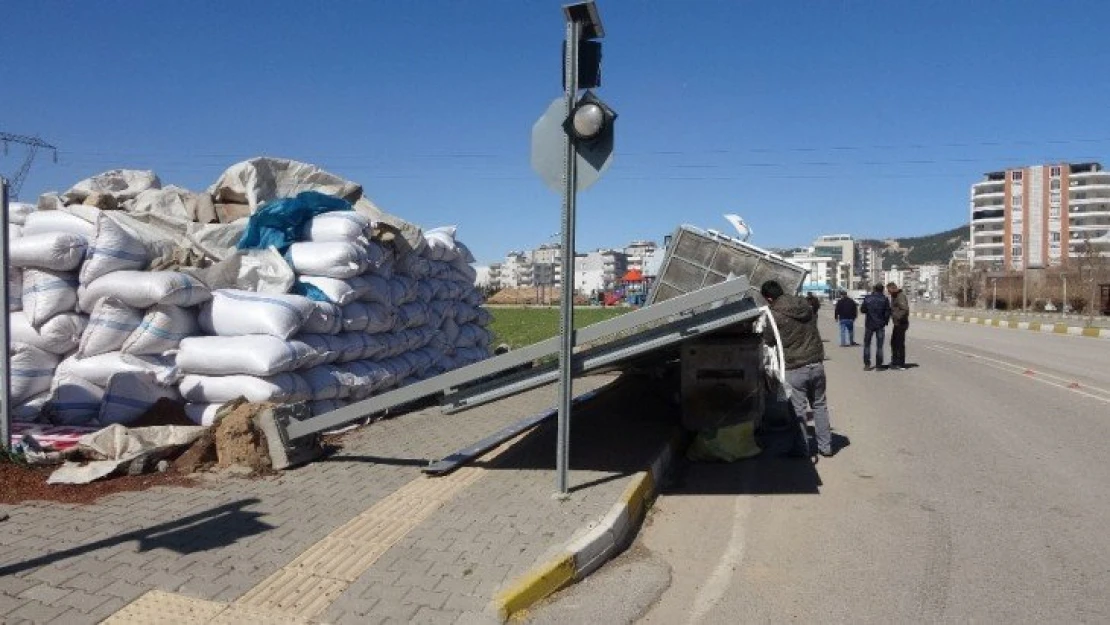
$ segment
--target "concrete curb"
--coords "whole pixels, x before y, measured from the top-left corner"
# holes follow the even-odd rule
[[[658,486],[681,445],[682,434],[677,430],[656,456],[648,470],[636,473],[618,501],[602,519],[571,539],[558,554],[513,581],[495,596],[490,605],[490,610],[504,622],[515,613],[528,608],[561,589],[582,580],[629,545],[658,493]]]
[[[914,312],[912,316],[925,319],[961,322],[992,327],[1026,330],[1037,332],[1068,335],[1095,338],[1110,339],[1110,328],[1087,327],[1073,326],[1061,323],[1045,323],[1037,321],[1022,321],[1001,319],[997,318]]]

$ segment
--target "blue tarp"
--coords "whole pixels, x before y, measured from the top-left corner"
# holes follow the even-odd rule
[[[316,215],[334,211],[352,210],[352,205],[345,200],[313,191],[304,191],[292,198],[285,198],[269,202],[259,208],[250,218],[246,229],[238,245],[238,249],[264,249],[274,247],[283,255],[292,243],[305,239],[307,226]]]

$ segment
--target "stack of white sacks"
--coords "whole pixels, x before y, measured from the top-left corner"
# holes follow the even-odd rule
[[[12,392],[16,418],[74,425],[102,425],[133,422],[161,397],[184,401],[186,412],[196,423],[210,424],[221,404],[242,396],[251,401],[308,402],[316,414],[486,358],[489,354],[489,315],[474,284],[473,256],[454,237],[454,227],[425,231],[423,246],[398,258],[393,250],[370,239],[374,223],[354,210],[325,213],[313,218],[304,241],[293,243],[285,257],[300,281],[317,299],[285,292],[213,289],[189,273],[145,270],[161,251],[99,210],[86,211],[97,223],[57,210],[35,212],[27,205],[13,206],[11,232]]]

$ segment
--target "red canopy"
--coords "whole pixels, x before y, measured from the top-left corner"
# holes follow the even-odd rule
[[[644,280],[643,273],[637,269],[633,269],[626,272],[622,279],[625,282],[639,282]]]

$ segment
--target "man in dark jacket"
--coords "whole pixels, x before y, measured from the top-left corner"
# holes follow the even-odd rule
[[[858,315],[858,307],[855,301],[849,298],[846,291],[840,291],[840,298],[837,302],[834,311],[834,315],[839,324],[840,330],[840,344],[842,347],[859,345],[854,341],[854,323]]]
[[[865,316],[865,328],[863,358],[865,371],[872,371],[871,360],[871,347],[872,337],[876,338],[876,363],[878,367],[882,367],[884,358],[884,351],[885,329],[891,318],[891,305],[883,293],[883,287],[880,283],[873,287],[873,292],[864,299],[861,309]]]
[[[805,298],[785,294],[780,284],[773,280],[762,283],[761,293],[768,303],[782,342],[787,383],[791,389],[791,401],[800,432],[800,438],[789,455],[796,456],[811,456],[805,422],[807,402],[813,408],[817,448],[817,452],[826,457],[833,455],[831,443],[831,431],[826,398],[826,378],[823,365],[824,350],[817,324],[816,314]],[[768,327],[764,334],[769,343],[774,344],[774,333]]]
[[[909,326],[909,304],[905,293],[893,281],[887,285],[887,290],[890,295],[891,305],[892,332],[891,343],[892,358],[890,368],[894,370],[904,370],[906,365],[905,344],[906,332]]]
[[[806,300],[812,308],[815,315],[819,311],[821,304],[820,300],[814,295],[815,294],[811,292],[806,294]]]

